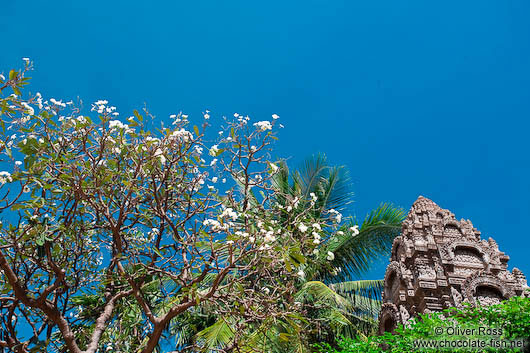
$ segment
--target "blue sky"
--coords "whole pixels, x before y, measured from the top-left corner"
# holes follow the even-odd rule
[[[352,175],[356,194],[355,213],[360,217],[383,201],[391,201],[408,209],[419,194],[430,198],[460,218],[470,219],[486,238],[492,235],[511,258],[509,264],[530,275],[528,216],[530,212],[530,143],[528,138],[530,110],[530,3],[526,0],[500,1],[450,1],[436,2],[420,0],[320,1],[161,1],[155,2],[139,1],[3,0],[0,15],[0,72],[22,65],[21,57],[30,57],[36,64],[31,89],[49,97],[68,99],[82,98],[87,103],[106,98],[126,116],[145,103],[161,120],[181,110],[200,119],[200,113],[209,108],[215,116],[243,113],[261,121],[276,112],[284,125],[277,151],[294,166],[311,154],[324,151],[332,163],[347,165]],[[382,277],[385,267],[381,264],[368,277]]]

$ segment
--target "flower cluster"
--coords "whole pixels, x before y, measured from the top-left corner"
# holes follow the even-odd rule
[[[330,209],[328,212],[333,220],[337,223],[341,223],[342,219],[342,214],[334,209]]]
[[[12,177],[10,173],[6,171],[0,171],[0,185],[2,185],[8,182],[12,182]]]
[[[272,130],[272,125],[270,121],[261,121],[254,123],[254,126],[258,127],[259,130],[264,131],[268,130]]]

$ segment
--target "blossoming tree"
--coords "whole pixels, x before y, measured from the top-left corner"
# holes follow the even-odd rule
[[[170,126],[155,122],[146,109],[125,119],[105,100],[96,101],[86,113],[74,103],[23,93],[32,64],[27,59],[25,68],[0,76],[0,164],[0,208],[2,215],[0,234],[0,349],[18,352],[44,351],[93,352],[152,352],[160,348],[160,341],[171,324],[206,306],[219,319],[202,332],[203,346],[252,347],[257,339],[266,335],[263,322],[283,322],[295,327],[301,320],[299,303],[295,302],[296,285],[304,274],[301,269],[314,255],[316,233],[325,226],[308,211],[289,212],[301,201],[286,194],[283,206],[273,202],[278,196],[270,181],[279,168],[271,160],[270,151],[277,127],[277,114],[270,120],[253,123],[249,118],[237,115],[213,124],[207,110],[195,127],[184,113],[172,115]],[[221,330],[227,333],[212,340],[210,335]],[[305,333],[294,330],[289,334],[301,336]],[[214,125],[221,129],[210,137]]]

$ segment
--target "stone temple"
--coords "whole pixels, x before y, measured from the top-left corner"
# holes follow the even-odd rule
[[[522,272],[515,267],[511,272],[507,271],[509,256],[499,250],[496,242],[491,237],[487,241],[480,238],[480,233],[469,220],[456,220],[454,214],[447,210],[441,208],[429,199],[420,196],[412,206],[402,228],[402,234],[393,241],[390,262],[386,270],[384,282],[383,302],[379,316],[379,332],[394,331],[398,323],[406,324],[410,317],[420,313],[439,311],[451,307],[461,307],[465,301],[475,305],[479,302],[483,305],[494,304],[513,296],[528,295],[526,278]]]

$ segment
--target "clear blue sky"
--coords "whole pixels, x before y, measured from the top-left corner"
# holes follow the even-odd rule
[[[458,218],[469,218],[485,237],[493,236],[511,258],[510,267],[517,266],[530,277],[529,239],[530,187],[529,125],[530,109],[530,4],[529,0],[467,1],[387,0],[307,1],[142,1],[2,0],[0,15],[0,71],[23,64],[19,58],[28,56],[36,63],[32,88],[46,96],[65,99],[80,97],[87,103],[106,98],[126,116],[145,102],[161,120],[180,110],[197,117],[207,108],[216,116],[244,113],[261,120],[277,112],[285,126],[278,145],[278,155],[291,158],[292,166],[314,152],[325,152],[333,163],[346,165],[352,173],[356,195],[355,213],[360,217],[383,201],[391,201],[408,209],[420,193],[454,212]],[[369,276],[382,277],[385,266],[380,266]]]

